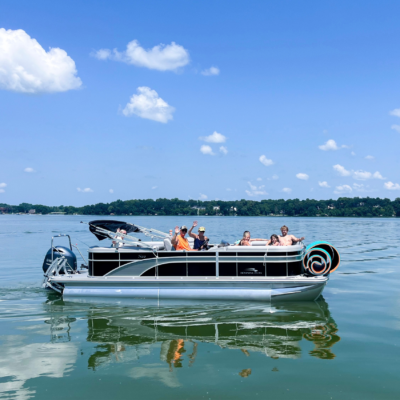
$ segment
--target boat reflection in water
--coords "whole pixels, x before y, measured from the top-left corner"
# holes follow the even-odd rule
[[[88,367],[95,370],[102,365],[120,361],[132,361],[160,350],[160,359],[168,365],[170,370],[186,365],[190,367],[195,362],[197,354],[203,343],[212,343],[221,348],[241,350],[246,356],[256,352],[274,359],[283,358],[297,359],[304,356],[302,349],[307,342],[313,342],[314,348],[310,351],[306,350],[310,356],[322,359],[332,359],[336,357],[332,348],[340,339],[337,326],[330,313],[326,301],[322,299],[314,302],[278,305],[274,307],[240,303],[195,305],[167,304],[162,307],[151,307],[136,303],[136,307],[132,307],[133,301],[125,304],[118,301],[118,306],[111,306],[93,307],[93,299],[90,300],[87,341],[97,343],[94,353],[88,359]],[[248,376],[252,370],[243,370],[240,376]],[[141,374],[140,368],[135,373],[135,379]],[[88,300],[82,299],[84,303]]]

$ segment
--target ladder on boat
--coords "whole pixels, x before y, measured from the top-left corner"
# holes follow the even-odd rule
[[[64,256],[59,257],[53,260],[53,261],[47,270],[44,275],[44,279],[42,284],[42,288],[49,289],[53,289],[59,293],[63,293],[63,287],[56,283],[51,281],[51,278],[55,276],[66,275],[72,275],[76,273],[73,269],[69,264],[67,260]]]

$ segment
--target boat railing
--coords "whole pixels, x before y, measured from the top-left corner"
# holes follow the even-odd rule
[[[53,245],[54,239],[54,238],[63,237],[68,237],[69,241],[70,250],[72,251],[72,245],[70,235],[66,234],[60,234],[52,237],[51,242],[51,249],[53,249],[52,254],[52,261],[54,261],[54,249],[55,249]]]
[[[62,294],[62,287],[56,283],[51,281],[51,278],[63,275],[63,276],[68,275],[72,275],[76,273],[72,267],[69,264],[67,260],[63,255],[53,260],[46,272],[45,271],[42,287],[45,288],[50,288]]]
[[[69,264],[67,260],[64,256],[54,259],[53,262],[52,262],[44,275],[45,277],[56,276],[60,275],[60,273],[62,270],[64,275],[71,275],[75,273],[73,269]]]

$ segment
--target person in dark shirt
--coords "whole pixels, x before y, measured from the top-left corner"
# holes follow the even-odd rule
[[[198,225],[198,221],[194,221],[193,224],[188,233],[190,237],[194,238],[194,244],[193,249],[201,250],[206,247],[209,240],[204,234],[205,234],[205,228],[203,227],[199,227],[198,232],[198,234],[193,233],[192,230]]]

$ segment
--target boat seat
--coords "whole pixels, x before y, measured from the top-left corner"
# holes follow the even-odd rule
[[[164,249],[167,251],[171,251],[175,250],[172,245],[171,240],[170,238],[165,238],[164,241]]]
[[[176,249],[172,246],[171,239],[172,238],[165,238],[164,241],[164,249],[167,251],[173,251]],[[194,243],[194,239],[190,237],[188,237],[188,242],[191,248],[192,247],[193,249]]]

